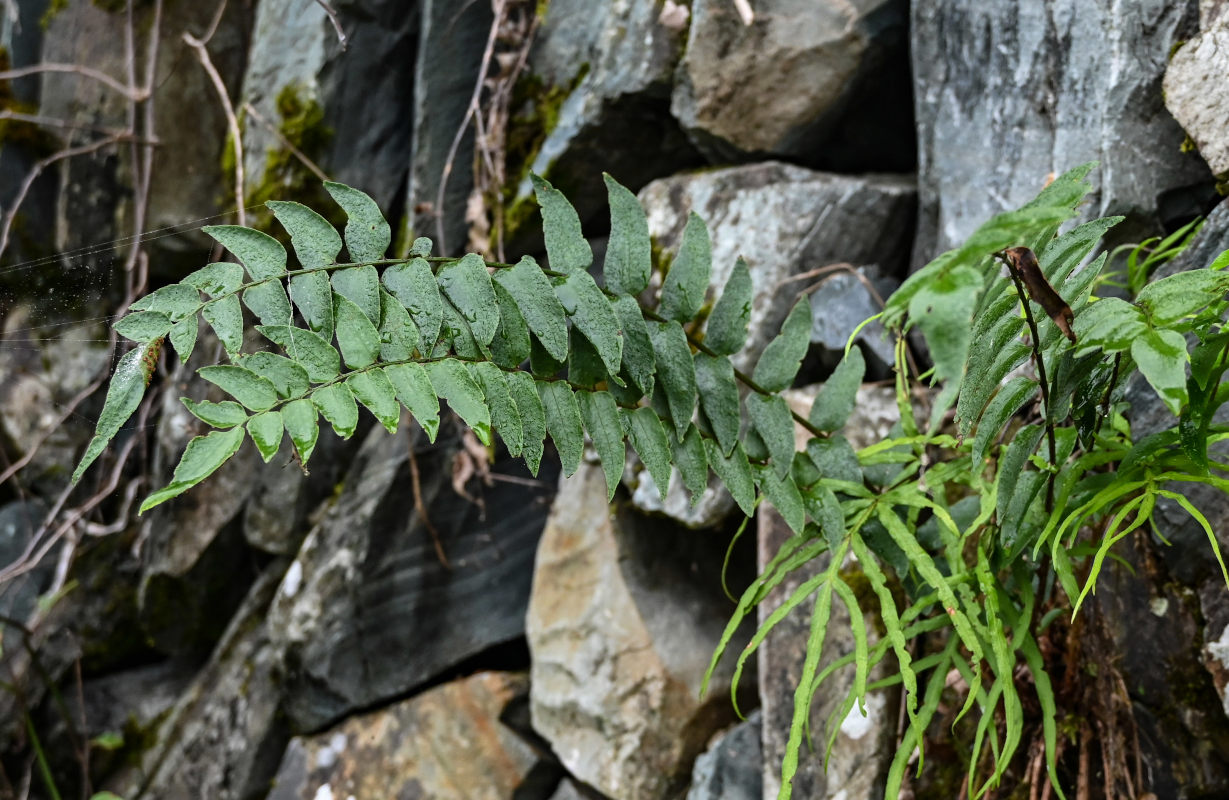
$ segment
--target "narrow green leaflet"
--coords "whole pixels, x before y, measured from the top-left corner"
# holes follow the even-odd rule
[[[811,311],[809,297],[803,296],[796,302],[783,324],[780,334],[766,346],[755,367],[752,380],[769,392],[778,392],[788,388],[792,384],[810,344],[811,322]]]
[[[522,455],[532,475],[537,476],[543,452],[546,427],[545,412],[533,378],[523,371],[516,371],[505,375],[509,393],[516,405],[522,428]]]
[[[607,381],[609,376],[604,363],[594,347],[577,328],[573,327],[570,331],[570,349],[567,366],[567,377],[569,383],[578,388],[596,388],[597,384]]]
[[[243,342],[243,319],[239,296],[229,295],[205,304],[202,309],[202,316],[213,329],[229,355],[233,357],[241,351]]]
[[[397,398],[417,421],[427,435],[430,442],[434,442],[440,426],[438,399],[429,376],[422,365],[414,362],[405,364],[389,365],[382,369],[394,388]]]
[[[489,446],[491,442],[491,420],[489,410],[485,404],[481,389],[474,381],[463,363],[452,358],[440,361],[428,363],[425,368],[437,395],[448,401],[451,408],[471,428],[482,443]]]
[[[607,288],[620,295],[637,295],[647,287],[651,270],[651,245],[646,216],[635,195],[630,191],[616,182],[609,174],[603,173],[603,178],[607,188],[610,209],[611,227],[604,263],[604,275]]]
[[[583,236],[578,215],[568,200],[541,177],[530,174],[542,215],[545,244],[551,269],[556,272],[567,273],[586,270],[592,262],[592,250]]]
[[[265,325],[289,325],[292,321],[292,309],[286,292],[280,280],[269,280],[250,287],[243,292],[243,302],[254,315]]]
[[[130,311],[148,311],[162,313],[169,317],[174,323],[196,314],[201,304],[199,291],[196,287],[183,283],[175,283],[163,287],[141,298],[129,306]]]
[[[635,449],[658,489],[661,499],[665,500],[671,474],[671,455],[667,435],[659,417],[650,408],[641,406],[633,410],[621,409],[620,412],[628,430],[631,443]]]
[[[672,434],[670,441],[674,463],[682,478],[684,485],[691,495],[691,507],[695,507],[707,489],[708,479],[708,462],[701,433],[694,424],[689,426],[686,435],[680,440]]]
[[[348,219],[345,231],[345,242],[351,261],[372,261],[382,259],[391,241],[391,229],[374,200],[364,193],[341,183],[325,181],[324,186],[336,203],[346,212]]]
[[[268,201],[266,205],[290,235],[298,260],[304,269],[318,269],[333,264],[342,246],[341,237],[329,222],[313,210],[299,203],[282,201]]]
[[[719,355],[731,355],[741,350],[746,341],[753,299],[753,285],[746,261],[739,257],[726,284],[707,321],[705,344]]]
[[[175,470],[170,484],[148,496],[140,506],[140,514],[186,491],[199,483],[211,474],[237,452],[244,439],[244,430],[241,426],[224,431],[213,431],[206,435],[193,438],[188,444]]]
[[[501,284],[493,282],[492,287],[498,305],[499,323],[490,345],[492,362],[506,369],[515,369],[529,358],[531,346],[528,327],[513,298]]]
[[[467,322],[477,342],[484,346],[490,345],[500,321],[499,310],[489,274],[481,256],[471,253],[457,261],[448,263],[439,270],[438,281],[445,294]]]
[[[419,332],[403,305],[381,288],[381,318],[378,331],[380,343],[379,359],[384,362],[409,360],[421,345]]]
[[[755,487],[750,465],[741,443],[737,443],[728,457],[723,454],[719,446],[713,440],[705,439],[704,443],[709,463],[715,473],[723,482],[744,514],[749,517],[754,513],[755,503]]]
[[[407,263],[392,265],[384,271],[382,279],[387,291],[409,311],[421,334],[422,352],[429,352],[438,339],[443,317],[443,307],[435,276],[427,262],[421,258],[416,258]]]
[[[289,326],[269,326],[263,325],[256,328],[264,336],[285,349],[290,358],[303,367],[313,383],[322,383],[337,377],[340,371],[340,357],[336,349],[318,334],[305,329]]]
[[[358,369],[369,366],[378,360],[381,348],[380,335],[376,328],[358,306],[340,295],[335,295],[336,337],[343,361],[351,368]]]
[[[196,288],[212,297],[233,293],[244,283],[244,271],[241,265],[229,262],[216,262],[199,269],[185,277],[181,282]]]
[[[1229,275],[1216,271],[1204,269],[1181,272],[1156,281],[1143,288],[1136,298],[1136,303],[1149,317],[1153,325],[1162,326],[1169,325],[1200,310],[1213,301],[1222,299],[1229,288]]]
[[[773,462],[773,470],[777,479],[782,480],[787,476],[793,463],[795,450],[794,431],[794,423],[789,406],[785,399],[779,395],[762,395],[751,391],[746,398],[746,404],[748,415],[767,448]]]
[[[698,352],[694,357],[694,373],[700,404],[723,453],[728,456],[738,441],[740,426],[739,393],[732,364],[727,356],[714,357]]]
[[[301,464],[306,464],[313,452],[318,438],[318,411],[310,399],[304,398],[290,402],[281,409],[284,427],[291,439]]]
[[[820,430],[829,432],[839,430],[844,426],[855,406],[858,391],[865,373],[865,361],[859,347],[853,346],[818,392],[812,406],[809,416],[809,421]]]
[[[420,236],[415,239],[411,246],[409,253],[410,257],[420,257],[425,258],[430,256],[433,249],[433,241],[428,237],[424,237]]]
[[[664,389],[674,427],[678,437],[684,435],[694,413],[697,399],[697,381],[693,359],[684,331],[678,322],[650,323],[649,333],[654,350],[660,387]]]
[[[807,453],[824,478],[859,484],[863,483],[863,474],[857,456],[849,442],[843,436],[834,435],[826,439],[813,438],[808,441]]]
[[[381,323],[380,277],[375,267],[370,265],[363,266],[337,270],[332,273],[331,282],[335,294],[346,298],[356,305],[375,327]]]
[[[647,326],[638,303],[633,297],[622,295],[610,301],[622,333],[622,366],[624,371],[638,390],[645,396],[651,396],[654,388],[656,364],[654,353]]]
[[[498,270],[493,278],[515,301],[529,328],[538,338],[544,348],[555,360],[561,362],[566,359],[568,351],[568,337],[565,312],[547,276],[533,259],[526,256],[511,268]]]
[[[500,434],[510,455],[515,457],[521,454],[523,443],[523,430],[520,413],[509,391],[504,372],[498,367],[488,361],[468,364],[471,374],[482,390],[486,404],[489,408],[494,429]]]
[[[442,306],[444,313],[440,339],[432,353],[432,357],[437,358],[447,355],[449,351],[461,358],[468,360],[479,360],[487,357],[487,352],[475,338],[468,322],[459,310],[448,299],[443,299]]]
[[[176,323],[171,329],[169,338],[181,362],[186,363],[194,350],[198,332],[198,319],[193,316]]]
[[[309,376],[302,366],[287,357],[268,352],[258,352],[243,357],[239,365],[269,380],[274,386],[279,396],[287,399],[299,397],[307,393],[310,387]]]
[[[243,367],[232,365],[214,365],[200,368],[197,373],[201,378],[217,386],[232,396],[248,409],[255,411],[266,411],[278,402],[278,396],[274,385],[267,379]]]
[[[990,446],[1008,422],[1039,389],[1036,381],[1026,376],[1016,376],[1006,384],[989,404],[979,422],[971,453],[972,461],[975,466],[982,463]]]
[[[266,411],[250,418],[247,423],[248,433],[261,455],[264,462],[268,463],[277,453],[280,447],[283,431],[283,419],[280,411]]]
[[[536,337],[531,338],[530,369],[534,376],[542,378],[554,378],[563,367],[565,363],[555,360]]]
[[[286,274],[287,254],[284,248],[277,240],[265,233],[249,228],[233,225],[205,226],[203,231],[236,256],[244,265],[253,280],[262,280],[276,277]]]
[[[571,273],[561,282],[556,284],[555,292],[564,310],[571,319],[573,324],[595,347],[613,381],[622,385],[621,380],[617,377],[622,360],[623,339],[619,321],[610,304],[589,273],[583,270]]]
[[[565,477],[575,473],[583,455],[583,432],[579,405],[572,391],[565,382],[559,381],[547,382],[538,382],[538,391],[545,411],[546,427],[556,445]]]
[[[814,486],[801,495],[808,514],[819,526],[825,539],[831,548],[835,549],[845,537],[846,531],[842,507],[834,492],[825,486]]]
[[[346,379],[345,384],[357,400],[368,408],[389,433],[395,433],[398,427],[400,412],[394,387],[384,371],[379,369],[373,369],[354,373]]]
[[[798,489],[788,475],[779,476],[775,470],[767,466],[757,465],[754,469],[758,484],[767,499],[779,513],[794,533],[801,534],[805,523],[806,512],[802,497]]]
[[[220,428],[228,428],[243,424],[248,418],[248,414],[239,403],[232,401],[224,401],[217,403],[206,401],[197,402],[185,397],[181,397],[180,401],[192,415],[213,427]]]
[[[171,329],[173,324],[167,315],[159,312],[143,312],[139,311],[127,315],[114,324],[114,329],[122,336],[136,342],[149,342],[164,337]]]
[[[1081,346],[1097,345],[1109,353],[1129,348],[1134,340],[1143,335],[1147,327],[1142,311],[1135,306],[1119,298],[1106,297],[1089,304],[1076,316],[1073,329]]]
[[[355,432],[358,422],[358,411],[354,396],[345,384],[338,383],[320,387],[311,396],[312,401],[321,414],[332,426],[337,435],[343,439],[348,439]]]
[[[580,391],[576,393],[584,423],[600,459],[608,491],[608,500],[612,500],[623,473],[626,453],[623,430],[615,400],[609,393]]]
[[[309,328],[327,341],[332,339],[334,331],[333,304],[333,296],[328,275],[324,271],[295,275],[290,278],[290,298],[298,308]]]
[[[1131,354],[1141,372],[1171,412],[1177,416],[1187,401],[1186,366],[1188,359],[1185,337],[1174,330],[1148,330],[1144,335],[1134,340],[1131,345]]]
[[[707,228],[704,222],[695,212],[691,212],[685,225],[678,253],[672,263],[663,283],[659,311],[663,317],[682,323],[691,321],[701,308],[708,288],[711,274],[711,244]]]

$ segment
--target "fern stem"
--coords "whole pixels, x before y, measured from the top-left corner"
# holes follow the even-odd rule
[[[1026,321],[1031,333],[1031,340],[1030,344],[1037,369],[1044,410],[1044,426],[1048,444],[1050,469],[1046,482],[1046,512],[1053,512],[1055,471],[1057,457],[1055,433],[1051,407],[1050,394],[1038,329],[1030,308],[1028,296],[1015,266],[1010,259],[1005,259],[1013,283],[1020,301]]]

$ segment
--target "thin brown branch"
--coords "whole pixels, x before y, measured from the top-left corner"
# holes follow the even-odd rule
[[[330,177],[304,153],[289,140],[280,130],[261,114],[257,110],[250,102],[244,102],[243,111],[272,133],[287,150],[321,181],[329,181]]]
[[[246,225],[244,157],[241,130],[224,82],[213,64],[206,47],[206,43],[212,35],[220,17],[220,11],[226,7],[223,1],[206,38],[198,39],[185,31],[182,35],[183,41],[194,50],[203,68],[210,79],[223,110],[234,149],[235,173],[235,183],[234,192],[238,225]]]
[[[44,73],[63,73],[76,74],[96,81],[121,94],[133,102],[140,102],[148,97],[148,88],[131,88],[120,81],[96,69],[77,64],[45,62],[23,67],[0,71],[0,80],[9,80]]]
[[[9,109],[0,109],[0,120],[7,119],[48,127],[60,128],[75,131],[87,131],[107,136],[113,136],[128,141],[133,141],[143,144],[156,145],[160,143],[155,140],[142,138],[131,135],[130,131],[115,128],[85,124],[71,120],[67,120],[20,112]]]
[[[451,570],[451,566],[444,551],[441,538],[438,531],[430,520],[422,494],[419,469],[412,439],[408,451],[412,489],[415,510],[420,520],[429,533],[438,559],[445,569]]]
[[[326,0],[316,0],[316,3],[324,10],[330,21],[336,33],[342,50],[345,51],[348,45],[348,40],[340,24],[339,18],[337,13]]]

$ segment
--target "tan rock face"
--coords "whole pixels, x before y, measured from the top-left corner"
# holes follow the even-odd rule
[[[534,728],[548,740],[570,774],[615,798],[662,798],[671,796],[685,783],[692,761],[711,734],[733,715],[728,697],[730,665],[715,677],[706,700],[697,700],[702,675],[730,608],[719,602],[717,562],[696,551],[707,537],[653,521],[609,511],[601,469],[584,464],[576,475],[563,481],[540,544],[527,623],[528,640],[533,657],[531,707]]]
[[[1229,63],[1229,17],[1221,13],[1216,24],[1188,42],[1175,54],[1166,71],[1163,84],[1167,108],[1187,132],[1214,173],[1218,175],[1229,175],[1229,129],[1225,126],[1229,118]]]

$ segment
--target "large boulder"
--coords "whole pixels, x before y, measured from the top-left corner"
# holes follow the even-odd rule
[[[909,170],[915,164],[908,58],[908,3],[902,0],[759,0],[752,4],[754,19],[748,26],[729,0],[695,0],[686,49],[677,70],[671,111],[711,162],[720,163],[766,155],[796,159],[813,166],[841,170]]]
[[[1229,84],[1224,78],[1229,72],[1229,19],[1225,19],[1208,28],[1184,44],[1174,55],[1166,71],[1163,86],[1166,106],[1193,141],[1213,172],[1223,180],[1229,180],[1229,135],[1223,122],[1229,117]]]
[[[601,467],[584,464],[573,477],[563,480],[539,547],[527,624],[532,663],[531,711],[534,729],[547,739],[569,773],[611,797],[638,800],[672,797],[686,786],[693,761],[713,733],[729,722],[733,714],[729,697],[733,658],[724,660],[703,700],[698,697],[700,682],[731,608],[721,593],[719,575],[724,542],[609,507]],[[735,570],[745,573],[750,565],[741,552],[735,556]],[[736,653],[747,639],[735,638],[728,650]]]
[[[270,611],[271,629],[285,670],[286,712],[298,731],[315,731],[357,709],[399,696],[473,655],[523,635],[535,550],[544,520],[556,462],[548,458],[537,481],[531,480],[520,460],[504,459],[492,466],[494,472],[510,474],[514,482],[498,481],[478,495],[484,506],[454,492],[450,479],[460,443],[448,424],[432,449],[420,434],[412,439],[406,428],[392,436],[381,428],[373,429],[356,456],[334,505],[307,537],[279,589]],[[449,564],[442,563],[433,545],[433,534],[416,511],[410,447],[414,446],[423,501]]]
[[[1198,0],[1134,0],[1106,5],[1081,3],[984,3],[977,0],[920,0],[913,4],[911,31],[918,132],[920,218],[915,260],[921,263],[963,241],[987,217],[1030,201],[1050,175],[1094,159],[1101,161],[1096,190],[1083,212],[1089,217],[1126,213],[1132,220],[1115,235],[1140,238],[1158,232],[1163,224],[1186,220],[1203,211],[1210,194],[1210,174],[1196,154],[1182,153],[1183,131],[1163,108],[1161,81],[1172,47],[1197,32]]]
[[[717,737],[708,750],[696,759],[687,800],[761,800],[762,792],[761,712],[757,710],[745,720]]]

